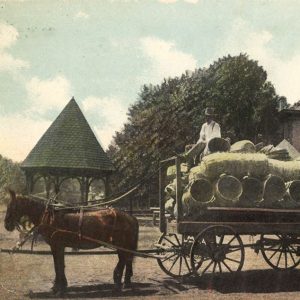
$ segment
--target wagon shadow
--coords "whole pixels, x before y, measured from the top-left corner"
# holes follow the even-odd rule
[[[265,293],[288,292],[300,291],[300,271],[298,270],[285,271],[263,270],[252,270],[250,271],[244,271],[240,273],[231,274],[227,273],[216,277],[206,275],[201,278],[194,278],[186,279],[185,282],[179,283],[192,288],[197,288],[203,290],[214,290],[224,294],[231,293]]]
[[[99,284],[95,285],[75,286],[70,286],[65,293],[65,297],[68,299],[81,299],[110,298],[126,297],[143,296],[150,296],[155,294],[159,291],[153,284],[145,283],[133,283],[133,287],[130,289],[124,289],[121,291],[114,291],[115,285],[113,284]],[[31,292],[26,295],[32,299],[56,299],[61,298],[54,295],[50,290],[46,292]]]

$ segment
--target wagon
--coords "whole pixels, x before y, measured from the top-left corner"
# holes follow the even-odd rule
[[[176,278],[180,278],[193,275],[200,276],[207,274],[217,275],[221,273],[238,272],[242,270],[245,258],[245,248],[252,248],[258,255],[259,251],[269,266],[276,270],[289,270],[295,268],[300,262],[300,209],[280,209],[225,207],[210,207],[200,210],[196,219],[184,214],[181,199],[183,186],[181,181],[180,168],[180,157],[174,157],[160,162],[159,187],[160,219],[159,228],[162,234],[156,245],[161,254],[165,254],[164,258],[158,260],[158,264],[165,273]],[[175,219],[170,221],[165,217],[164,194],[164,188],[166,184],[166,167],[176,164],[176,195],[177,215]]]

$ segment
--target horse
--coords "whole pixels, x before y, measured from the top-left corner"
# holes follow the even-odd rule
[[[131,278],[133,275],[133,271],[132,267],[134,255],[133,251],[137,250],[139,227],[137,219],[133,216],[113,208],[98,208],[95,210],[56,210],[39,201],[34,200],[27,196],[20,195],[16,195],[14,191],[9,190],[10,195],[10,199],[8,203],[4,224],[7,231],[12,231],[19,226],[20,219],[25,216],[36,226],[37,232],[42,235],[44,239],[50,246],[54,263],[55,275],[54,284],[52,288],[54,294],[61,295],[65,292],[68,284],[65,274],[65,268],[64,257],[65,247],[70,247],[78,249],[93,249],[101,246],[98,241],[110,244],[116,247],[119,260],[113,272],[113,278],[115,285],[115,289],[120,291],[122,288],[122,279],[124,268],[126,267],[124,282],[124,287],[131,287]]]

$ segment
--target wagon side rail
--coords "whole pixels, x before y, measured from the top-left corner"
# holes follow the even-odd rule
[[[160,163],[159,174],[159,208],[160,212],[159,219],[159,228],[162,233],[167,233],[167,220],[165,212],[165,194],[164,189],[166,185],[166,171],[168,167],[175,164],[176,168],[176,194],[175,198],[177,207],[177,215],[176,217],[177,223],[181,221],[183,216],[182,211],[182,201],[181,203],[182,191],[181,171],[180,168],[181,160],[179,156],[175,156],[159,162]]]

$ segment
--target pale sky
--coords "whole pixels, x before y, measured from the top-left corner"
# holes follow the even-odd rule
[[[140,89],[143,84],[158,84],[166,77],[180,76],[185,70],[206,67],[219,57],[230,54],[248,53],[251,59],[258,60],[268,73],[268,78],[274,85],[278,94],[286,97],[291,104],[300,99],[300,17],[300,1],[294,0],[223,0],[104,0],[100,1],[54,0],[0,0],[0,154],[16,161],[23,160],[70,99],[74,96],[104,149],[108,146],[115,131],[120,130],[127,118],[126,113],[129,106],[137,100]]]

